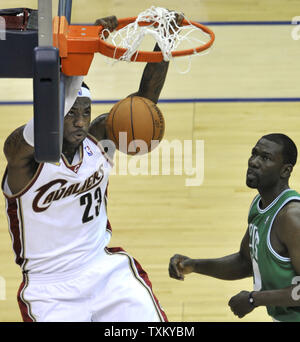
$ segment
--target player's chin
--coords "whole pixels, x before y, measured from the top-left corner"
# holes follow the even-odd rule
[[[253,189],[257,189],[258,187],[257,181],[253,179],[246,178],[246,184],[248,187]]]

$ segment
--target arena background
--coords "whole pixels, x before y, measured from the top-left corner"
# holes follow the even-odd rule
[[[166,312],[170,321],[185,322],[204,322],[271,321],[263,307],[258,308],[241,320],[234,316],[227,305],[230,298],[242,290],[252,290],[252,279],[233,281],[223,281],[199,275],[190,275],[182,282],[168,278],[168,265],[170,257],[176,252],[196,258],[209,258],[220,257],[237,251],[247,226],[247,217],[249,206],[256,192],[246,187],[245,178],[248,158],[252,147],[263,134],[279,131],[290,136],[300,148],[299,115],[300,87],[299,80],[300,40],[296,40],[297,26],[292,23],[293,18],[300,15],[299,0],[200,0],[162,0],[158,1],[116,0],[101,1],[91,0],[73,0],[72,23],[93,23],[96,18],[114,15],[120,18],[135,16],[153,5],[184,12],[187,18],[207,24],[217,34],[214,46],[209,55],[193,58],[190,73],[178,74],[178,65],[171,61],[168,75],[160,99],[159,106],[164,115],[166,123],[165,140],[170,141],[199,140],[204,141],[204,179],[201,186],[186,186],[185,182],[189,175],[175,175],[172,156],[170,175],[112,175],[110,180],[108,213],[113,230],[112,246],[121,246],[138,260],[149,274],[155,292]],[[96,55],[86,80],[91,89],[94,102],[92,109],[93,116],[109,111],[113,102],[120,99],[137,90],[145,64],[120,62],[110,67],[100,55]],[[0,203],[0,283],[1,287],[0,322],[21,321],[16,299],[16,294],[22,278],[19,268],[15,263],[5,213],[3,196]],[[0,79],[0,142],[2,147],[7,136],[14,128],[27,122],[33,116],[32,97],[32,79]],[[0,0],[0,8],[24,7],[37,8],[37,1],[21,0]],[[300,169],[295,166],[290,186],[300,190]],[[0,170],[3,175],[6,162],[1,148]],[[53,1],[53,15],[57,14],[57,1]],[[194,150],[193,162],[195,167],[196,150]]]

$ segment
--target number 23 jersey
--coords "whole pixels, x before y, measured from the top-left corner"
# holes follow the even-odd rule
[[[6,210],[10,232],[16,259],[16,263],[20,265],[24,272],[37,273],[55,273],[66,272],[79,269],[96,258],[98,254],[109,242],[111,235],[110,227],[107,217],[106,202],[108,179],[112,166],[101,147],[93,137],[88,136],[82,143],[79,149],[80,156],[76,164],[70,165],[62,154],[59,163],[41,163],[33,179],[24,190],[17,194],[10,196],[5,174],[3,179],[2,186],[6,200]]]

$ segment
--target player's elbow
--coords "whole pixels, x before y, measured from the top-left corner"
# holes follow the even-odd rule
[[[239,253],[241,269],[241,273],[243,276],[243,278],[251,277],[253,275],[253,271],[251,259],[247,257],[241,253]]]

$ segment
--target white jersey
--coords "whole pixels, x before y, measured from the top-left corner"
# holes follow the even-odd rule
[[[6,211],[17,264],[21,266],[24,272],[44,274],[66,272],[79,269],[96,258],[100,251],[107,246],[111,236],[110,226],[107,217],[106,202],[108,178],[111,167],[110,162],[95,139],[89,135],[80,146],[80,155],[76,163],[70,166],[63,154],[59,163],[41,163],[35,175],[29,185],[18,194],[10,196],[5,173],[2,184],[2,189],[6,199]]]

